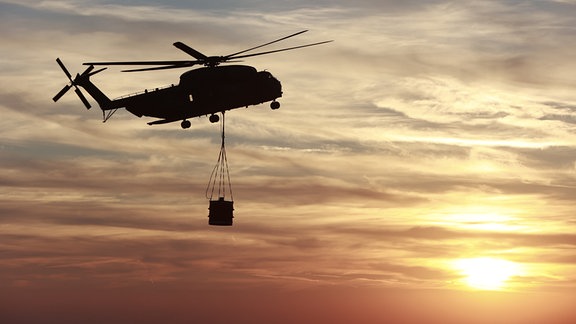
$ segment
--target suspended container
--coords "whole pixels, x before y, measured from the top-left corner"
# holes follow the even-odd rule
[[[221,147],[218,160],[211,174],[208,186],[206,192],[206,196],[209,200],[209,225],[222,226],[229,226],[233,225],[233,197],[225,146],[225,132],[224,113],[222,113],[222,122],[221,126],[222,140]],[[227,200],[227,194],[229,198]]]
[[[233,201],[226,201],[224,197],[221,197],[217,200],[210,200],[209,211],[209,225],[224,226],[229,226],[233,225]]]

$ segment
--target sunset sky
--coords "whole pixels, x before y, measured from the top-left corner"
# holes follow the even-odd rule
[[[60,1],[0,0],[0,323],[8,323],[528,323],[576,323],[576,21],[576,0],[511,1],[369,0],[262,1],[258,0],[142,1],[92,0]],[[227,55],[306,29],[310,31],[275,45],[271,49],[329,40],[331,44],[247,59],[242,63],[273,73],[283,84],[282,108],[272,111],[267,104],[227,112],[227,150],[235,207],[233,227],[209,227],[205,190],[219,150],[219,127],[204,117],[193,119],[191,128],[183,131],[178,123],[148,126],[150,119],[119,110],[106,124],[94,100],[87,111],[72,91],[55,104],[51,99],[68,81],[54,59],[60,57],[72,74],[85,70],[82,62],[191,59],[171,44],[179,40],[208,55]],[[113,67],[91,78],[110,98],[175,83],[187,69],[121,74],[122,67]]]

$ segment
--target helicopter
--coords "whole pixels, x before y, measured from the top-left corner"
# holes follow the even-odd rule
[[[72,88],[87,109],[91,108],[90,103],[78,87],[82,87],[99,105],[103,113],[103,122],[107,122],[118,109],[123,108],[138,117],[144,116],[158,118],[147,125],[165,124],[180,121],[183,129],[190,128],[191,122],[187,119],[209,115],[210,122],[215,123],[221,119],[217,114],[228,110],[270,102],[270,108],[274,110],[280,108],[280,103],[276,100],[282,96],[282,85],[269,71],[258,71],[254,67],[246,65],[220,65],[224,63],[236,63],[240,59],[324,44],[333,40],[249,54],[246,53],[307,32],[304,30],[266,43],[224,56],[208,56],[181,42],[172,43],[175,47],[193,57],[195,60],[113,62],[90,62],[82,64],[89,66],[84,72],[76,74],[74,79],[59,57],[56,61],[70,82],[52,98],[55,103]],[[123,70],[121,72],[132,72],[187,68],[199,65],[203,67],[190,70],[181,74],[179,84],[156,88],[122,96],[111,100],[91,81],[90,77],[105,70],[106,67],[95,70],[95,66],[111,66],[114,65],[130,65],[153,66]]]

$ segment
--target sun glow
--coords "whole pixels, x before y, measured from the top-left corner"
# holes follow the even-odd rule
[[[519,265],[513,262],[501,259],[486,257],[480,258],[460,259],[454,262],[454,266],[465,275],[464,282],[471,288],[481,290],[503,290],[509,278],[520,274],[520,269]]]
[[[493,231],[514,231],[526,229],[520,221],[517,215],[522,212],[512,208],[501,207],[471,206],[469,207],[460,207],[457,209],[451,208],[434,215],[438,220],[435,223],[442,226],[456,227],[460,229],[467,229]]]

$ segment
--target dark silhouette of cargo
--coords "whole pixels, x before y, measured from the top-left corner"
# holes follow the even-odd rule
[[[210,200],[209,211],[209,225],[224,226],[229,226],[233,225],[233,201],[226,201],[224,197],[221,197],[217,200]]]

